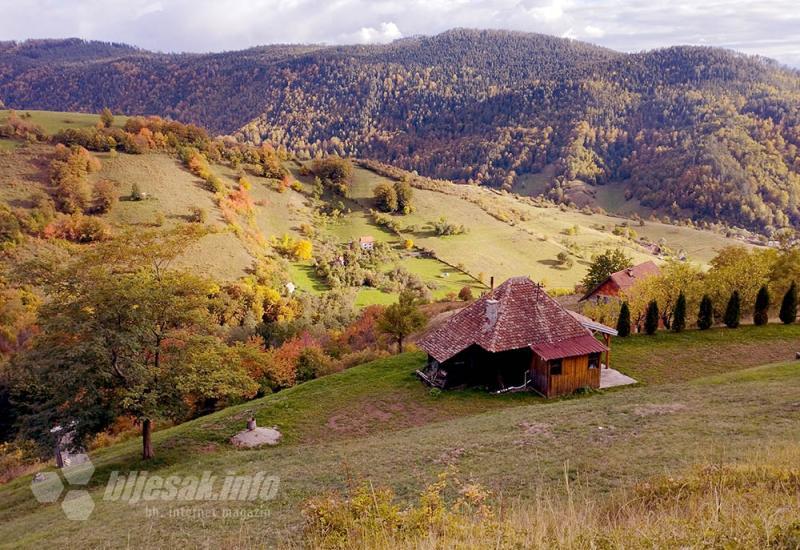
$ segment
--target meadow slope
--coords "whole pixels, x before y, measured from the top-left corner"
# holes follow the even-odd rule
[[[459,478],[482,483],[497,496],[532,500],[543,490],[559,495],[566,477],[585,494],[600,497],[657,474],[679,474],[694,463],[752,459],[761,450],[800,438],[800,378],[796,361],[746,368],[753,361],[739,362],[741,347],[751,340],[759,345],[749,354],[757,357],[768,343],[784,357],[791,357],[800,328],[775,326],[760,334],[757,327],[743,327],[737,338],[728,339],[724,329],[660,336],[659,348],[674,350],[691,370],[664,377],[668,353],[655,357],[652,371],[639,354],[650,341],[645,335],[616,342],[617,368],[639,376],[642,385],[549,402],[527,395],[493,396],[474,391],[435,393],[422,386],[411,374],[424,360],[420,353],[408,353],[329,376],[156,433],[156,460],[145,465],[138,460],[138,439],[97,451],[92,457],[98,469],[90,484],[97,506],[88,522],[66,521],[58,504],[38,505],[31,497],[28,476],[0,488],[0,547],[40,547],[44,545],[133,546],[270,546],[300,535],[302,503],[308,498],[367,478],[377,486],[391,486],[402,499],[410,497],[447,469]],[[226,509],[252,512],[254,503],[192,502],[195,517],[171,517],[175,502],[155,502],[133,504],[101,501],[104,483],[112,470],[146,470],[160,475],[197,474],[207,469],[218,474],[266,472],[281,477],[278,498],[259,506],[266,518],[212,517]],[[247,451],[235,450],[225,442],[253,413],[264,426],[276,425],[286,436],[278,447]],[[708,334],[717,340],[714,352],[726,368],[709,361]]]

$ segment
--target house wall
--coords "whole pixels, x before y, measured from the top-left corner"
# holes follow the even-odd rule
[[[604,298],[615,298],[619,297],[620,287],[610,279],[609,279],[594,290],[588,299],[591,300],[601,300]]]
[[[597,389],[600,384],[600,368],[588,369],[589,355],[571,357],[562,359],[562,374],[558,375],[550,374],[552,364],[535,355],[531,368],[531,373],[537,390],[548,397],[552,397],[571,394],[578,389],[585,387]]]

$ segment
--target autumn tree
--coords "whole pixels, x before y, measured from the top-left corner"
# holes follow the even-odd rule
[[[403,352],[403,342],[406,337],[422,329],[426,323],[426,319],[423,313],[419,310],[414,293],[407,291],[403,291],[400,295],[397,303],[391,305],[386,308],[378,320],[378,329],[382,332],[392,337],[397,342],[399,354]]]
[[[110,211],[117,199],[116,193],[112,182],[105,179],[103,179],[96,182],[92,189],[92,212],[102,214]]]
[[[458,294],[458,298],[463,301],[469,301],[473,300],[473,293],[471,287],[467,286],[463,286],[460,290]]]
[[[378,209],[388,213],[395,212],[398,208],[398,198],[395,187],[385,182],[380,183],[374,188],[373,193]]]
[[[582,282],[582,283],[587,292],[594,289],[602,283],[613,273],[633,266],[632,260],[620,249],[608,249],[602,253],[593,257],[587,273]]]
[[[399,181],[395,182],[394,186],[395,194],[397,198],[397,206],[395,210],[403,214],[410,214],[413,210],[413,206],[412,202],[413,198],[413,190],[409,182],[404,179]]]
[[[191,242],[188,233],[127,234],[112,242],[86,251],[67,263],[32,266],[30,270],[49,293],[39,317],[41,331],[27,350],[17,356],[16,366],[25,376],[27,389],[39,397],[24,419],[27,432],[41,441],[49,440],[49,429],[56,425],[69,426],[79,442],[107,428],[119,416],[133,416],[142,428],[142,458],[153,459],[152,430],[156,419],[182,420],[191,412],[193,402],[252,396],[257,388],[234,352],[218,337],[209,318],[210,298],[215,286],[206,279],[171,267],[172,261]]]
[[[347,196],[353,172],[353,167],[350,161],[336,156],[330,156],[323,159],[314,161],[311,168],[312,172],[321,179],[324,186],[329,187],[340,195]]]
[[[100,114],[100,120],[103,127],[108,128],[112,128],[114,121],[114,117],[112,111],[108,107],[104,107]]]

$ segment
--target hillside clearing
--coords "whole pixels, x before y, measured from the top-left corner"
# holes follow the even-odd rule
[[[22,116],[30,115],[29,122],[41,126],[47,134],[54,134],[61,130],[69,128],[80,128],[96,126],[100,119],[99,114],[87,113],[32,110],[16,110],[17,115]],[[128,117],[114,114],[114,127],[123,127]],[[11,111],[9,110],[0,110],[0,124],[5,123]]]
[[[323,490],[346,487],[347,480],[369,478],[377,486],[390,485],[405,499],[449,467],[460,477],[477,481],[508,497],[533,498],[541,488],[559,490],[565,474],[591,494],[602,494],[654,474],[676,472],[698,461],[723,459],[729,462],[748,457],[759,449],[800,437],[800,408],[796,407],[800,383],[796,362],[738,370],[685,383],[656,384],[549,402],[528,395],[494,396],[473,391],[432,394],[410,374],[422,360],[421,354],[411,353],[358,367],[156,433],[157,460],[145,467],[162,475],[210,471],[243,474],[264,470],[281,478],[279,498],[264,504],[271,521],[169,516],[170,503],[146,503],[165,514],[160,518],[144,516],[144,504],[99,501],[103,484],[112,469],[141,469],[136,439],[97,452],[93,457],[99,469],[92,482],[98,506],[86,523],[65,521],[58,505],[40,506],[31,501],[27,477],[0,488],[6,507],[0,514],[0,540],[11,546],[76,543],[88,545],[172,545],[201,540],[212,546],[272,544],[295,532],[299,525],[298,507],[304,499]],[[277,425],[287,440],[270,449],[236,451],[227,446],[226,439],[241,429],[250,413],[264,426]],[[703,343],[709,333],[689,332],[676,336],[665,334],[663,344],[696,348],[694,356],[684,355],[683,362],[693,362],[695,375],[703,377],[706,352]],[[784,334],[777,325],[774,333],[760,333],[765,341],[797,336],[795,328]],[[192,508],[210,513],[220,508],[219,502],[192,502]],[[254,504],[231,502],[225,508],[246,509]],[[646,346],[648,337],[640,336],[629,340]],[[625,345],[615,352],[624,361]],[[729,369],[742,368],[733,361]]]

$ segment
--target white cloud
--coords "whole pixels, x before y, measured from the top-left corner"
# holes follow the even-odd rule
[[[733,48],[746,53],[765,55],[800,67],[800,13],[794,0],[674,0],[668,3],[649,0],[97,0],[0,0],[0,38],[9,39],[80,36],[84,38],[130,43],[145,48],[164,51],[215,51],[237,49],[268,43],[381,43],[412,34],[435,34],[454,27],[499,28],[574,37],[623,51],[635,51],[678,44],[703,44]]]
[[[592,38],[600,38],[605,35],[605,31],[602,29],[593,25],[585,25],[583,34],[587,37]]]
[[[372,44],[375,43],[387,43],[397,39],[402,38],[403,34],[395,23],[391,22],[382,22],[379,28],[371,27],[363,27],[356,32],[344,35],[339,42],[346,43]]]

